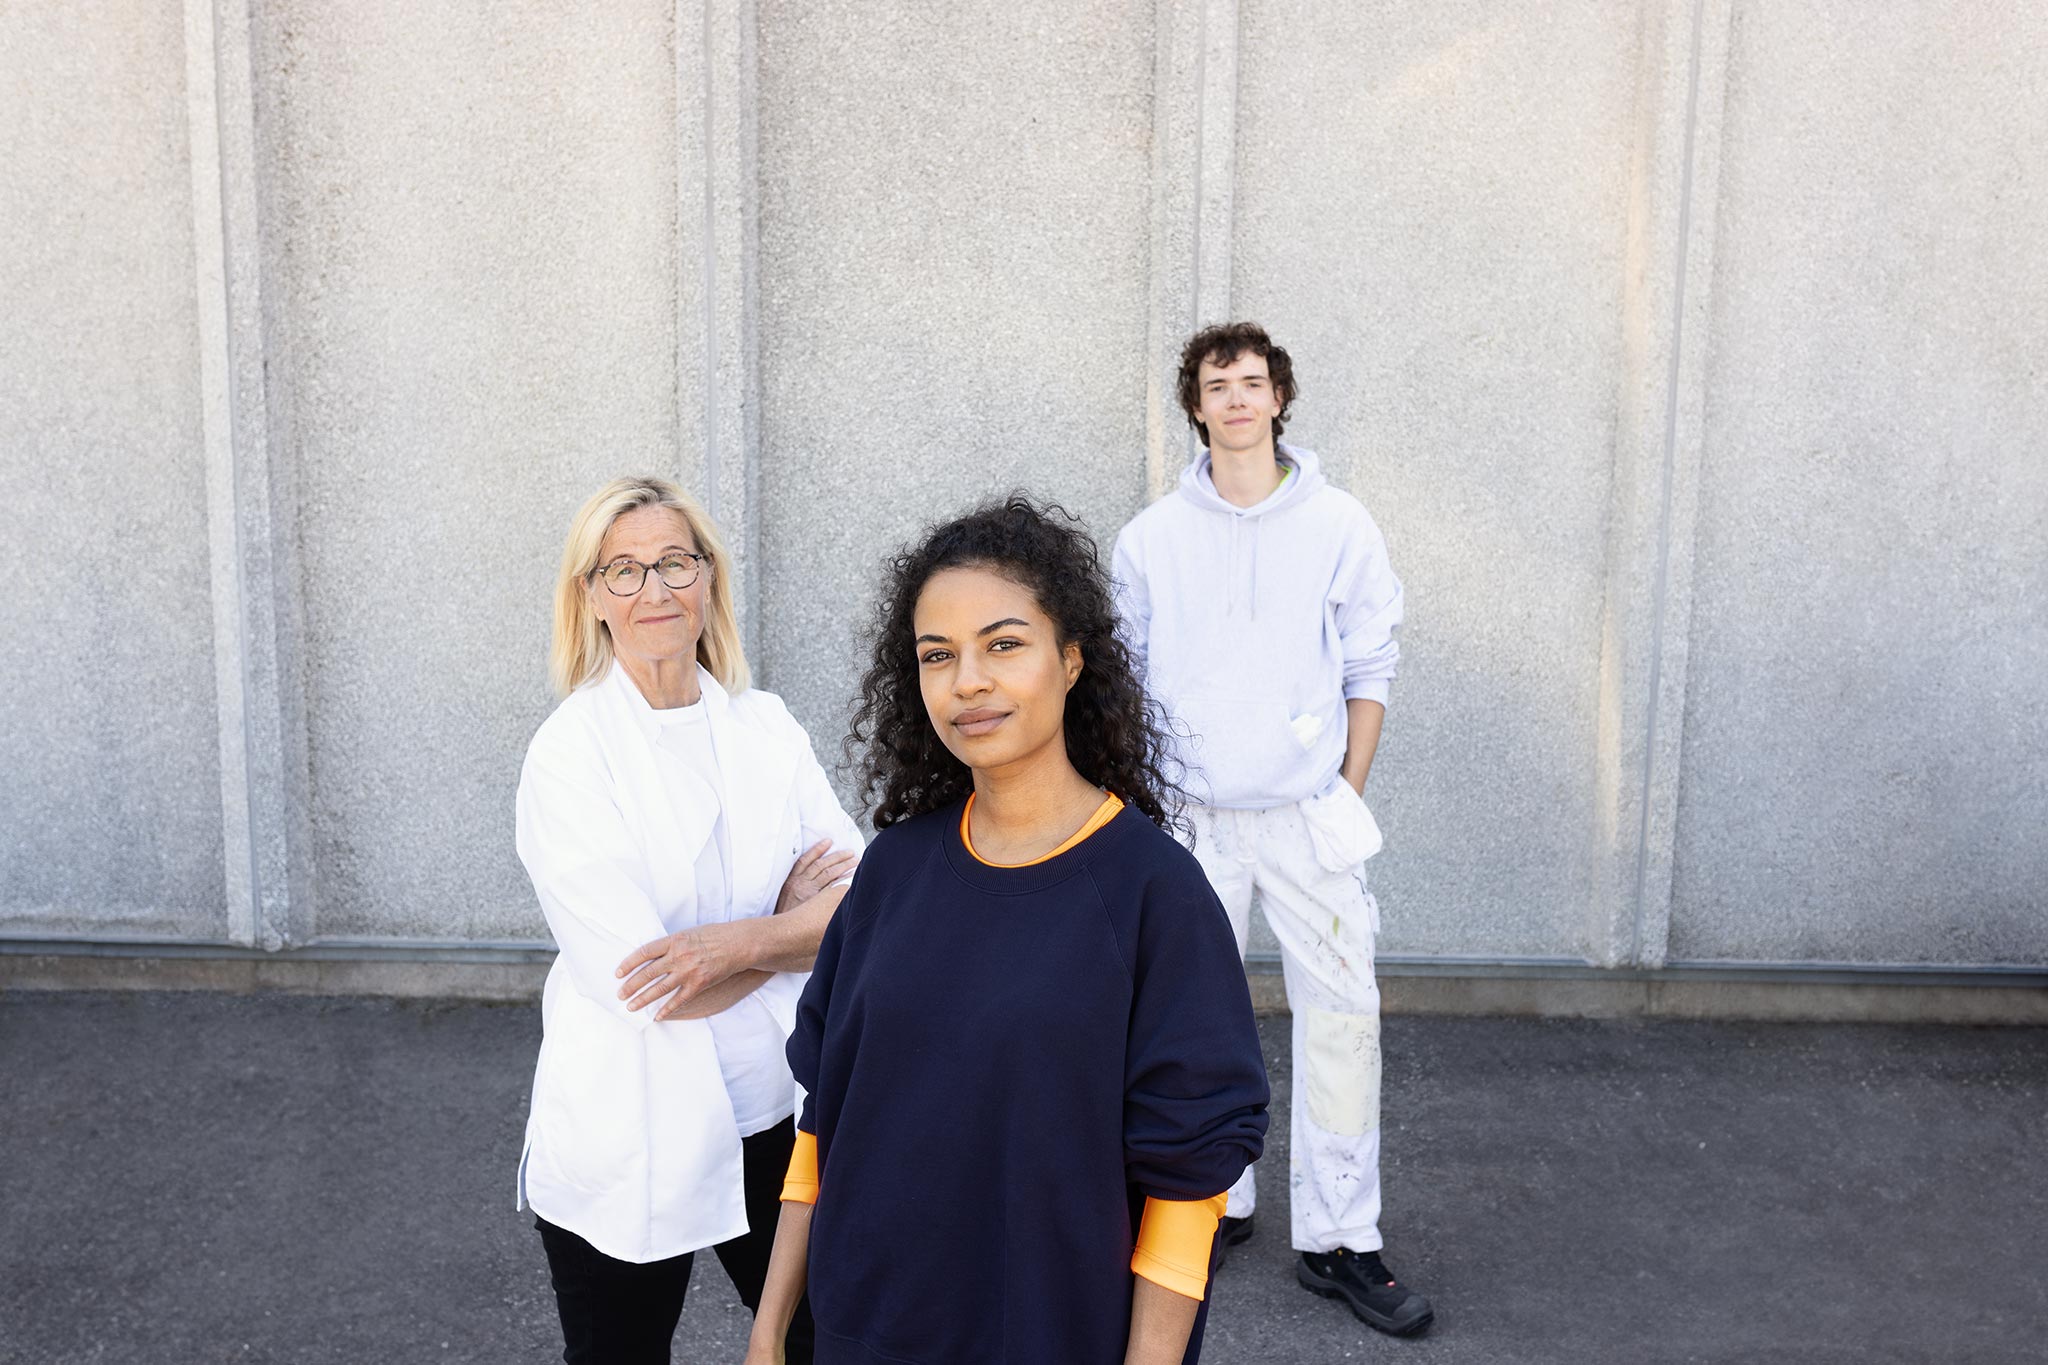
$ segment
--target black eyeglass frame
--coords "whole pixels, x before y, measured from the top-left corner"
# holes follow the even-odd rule
[[[708,553],[681,551],[672,551],[662,556],[652,565],[627,557],[620,557],[592,569],[591,574],[600,580],[611,594],[617,597],[630,598],[644,589],[647,575],[652,571],[670,591],[681,591],[695,583],[712,558]],[[620,566],[631,566],[638,571],[638,579],[630,589],[623,590],[613,585],[607,571]],[[689,576],[680,582],[672,582],[669,576],[659,570],[662,564],[679,559],[692,561]]]

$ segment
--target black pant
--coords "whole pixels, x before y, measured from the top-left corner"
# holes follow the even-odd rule
[[[642,1265],[605,1256],[580,1236],[535,1217],[548,1260],[566,1344],[562,1358],[571,1365],[668,1365],[672,1338],[683,1306],[694,1260],[694,1252]],[[748,1310],[758,1309],[780,1210],[780,1195],[794,1141],[794,1119],[743,1139],[744,1196],[749,1232],[713,1248]],[[788,1365],[811,1365],[814,1333],[807,1300],[800,1300],[785,1340]]]

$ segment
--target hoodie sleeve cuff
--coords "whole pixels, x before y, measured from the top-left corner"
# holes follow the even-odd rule
[[[1345,700],[1370,700],[1380,703],[1384,709],[1389,703],[1391,690],[1391,680],[1386,678],[1365,678],[1356,680],[1347,680],[1344,691]]]

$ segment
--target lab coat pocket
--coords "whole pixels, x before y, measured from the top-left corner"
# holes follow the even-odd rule
[[[645,1103],[643,1048],[639,1033],[571,990],[564,990],[546,1026],[536,1107],[540,1141],[557,1173],[570,1184],[595,1193],[615,1184],[633,1165],[644,1145]]]
[[[1351,870],[1378,853],[1384,845],[1380,830],[1363,799],[1340,774],[1323,790],[1300,804],[1318,864],[1325,870],[1333,872]]]

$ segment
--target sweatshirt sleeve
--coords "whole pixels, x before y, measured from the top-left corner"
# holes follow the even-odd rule
[[[1387,705],[1400,654],[1393,633],[1403,620],[1403,586],[1391,569],[1383,536],[1362,507],[1359,511],[1361,525],[1348,536],[1337,579],[1336,619],[1342,643],[1344,699],[1369,699]]]
[[[794,1026],[785,1051],[792,1073],[804,1096],[797,1123],[800,1134],[817,1135],[818,1087],[827,1021],[835,982],[842,964],[847,928],[858,912],[863,880],[858,869],[851,888],[834,913],[824,932],[812,971],[798,1002]]]
[[[631,837],[605,777],[598,753],[579,751],[574,734],[543,730],[530,746],[516,796],[516,847],[568,971],[568,981],[581,995],[638,1029],[653,1023],[657,1009],[628,1010],[619,995],[618,965],[633,951],[667,933],[650,895],[645,857]]]
[[[1112,555],[1112,575],[1121,634],[1132,657],[1133,666],[1141,683],[1145,677],[1150,614],[1148,585],[1137,560],[1131,527],[1127,525],[1117,538]]]
[[[1152,879],[1141,906],[1132,965],[1134,996],[1126,1048],[1124,1137],[1126,1176],[1146,1197],[1167,1201],[1202,1201],[1227,1190],[1263,1148],[1269,1091],[1246,978],[1225,913],[1190,854],[1175,848],[1187,867]]]

